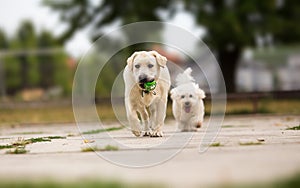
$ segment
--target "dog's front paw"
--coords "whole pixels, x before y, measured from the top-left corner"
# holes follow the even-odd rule
[[[131,130],[133,134],[137,137],[140,137],[141,135],[141,131],[137,130]]]
[[[153,131],[150,136],[153,137],[163,137],[163,132],[159,130],[157,131]]]
[[[153,134],[151,130],[147,130],[149,131],[144,131],[143,136],[151,136]]]

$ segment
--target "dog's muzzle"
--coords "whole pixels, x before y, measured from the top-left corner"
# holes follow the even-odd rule
[[[183,107],[185,112],[188,113],[190,113],[191,109],[191,105],[190,102],[185,102]]]

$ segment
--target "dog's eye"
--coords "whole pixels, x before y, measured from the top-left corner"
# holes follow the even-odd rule
[[[182,99],[186,97],[184,96],[183,94],[181,97]]]
[[[194,96],[190,94],[189,97],[192,98]]]
[[[152,64],[148,64],[148,68],[151,68],[155,65]]]
[[[140,68],[140,65],[135,65],[135,68],[138,68],[136,69]]]

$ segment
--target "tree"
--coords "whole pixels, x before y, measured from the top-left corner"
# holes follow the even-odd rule
[[[60,40],[62,42],[64,42],[70,38],[76,31],[80,29],[88,26],[92,27],[92,39],[94,40],[98,38],[102,33],[101,28],[110,24],[116,21],[120,21],[122,25],[139,21],[156,21],[160,19],[157,13],[157,9],[165,9],[169,7],[171,0],[153,0],[149,1],[133,0],[103,0],[96,4],[90,0],[74,0],[64,1],[48,0],[44,0],[45,5],[60,13],[61,20],[69,25],[66,31],[61,35]]]
[[[63,51],[59,52],[38,54],[34,53],[31,53],[31,51],[50,49],[56,49],[61,48],[55,37],[49,31],[43,31],[38,36],[33,25],[30,21],[23,21],[16,34],[9,40],[7,40],[5,33],[0,30],[0,49],[6,49],[9,53],[4,53],[2,57],[3,59],[5,71],[5,84],[7,93],[11,95],[15,94],[22,89],[32,88],[37,87],[45,89],[55,86],[60,86],[63,90],[65,94],[70,94],[71,88],[72,70],[68,67],[67,56]]]
[[[266,37],[267,42],[273,42],[276,44],[299,43],[300,35],[300,27],[299,23],[300,17],[300,2],[292,0],[263,0],[265,1],[257,0],[185,0],[186,8],[194,14],[198,24],[204,26],[207,32],[204,39],[210,46],[217,51],[218,57],[225,81],[227,91],[231,92],[235,91],[235,72],[238,61],[244,48],[250,46],[254,46],[255,44],[256,37]]]
[[[65,1],[45,0],[44,3],[47,6],[60,13],[61,20],[69,25],[66,31],[58,38],[59,42],[63,43],[72,37],[76,31],[85,27],[91,27],[91,40],[94,41],[100,37],[103,33],[102,28],[116,22],[120,22],[121,25],[140,21],[151,21],[160,20],[156,10],[160,9],[164,9],[168,7],[171,0],[152,0],[147,2],[139,0],[102,0],[99,4],[95,4],[93,1],[85,0],[80,1],[76,0]],[[124,66],[117,61],[114,57],[102,71],[101,78],[100,76],[97,83],[96,92],[97,96],[104,97],[110,96],[111,85],[112,85],[115,78]],[[128,57],[134,50],[146,48],[143,44],[135,44],[121,51],[123,52],[122,61],[125,57],[124,56]],[[119,45],[119,41],[114,39],[108,39],[107,44],[111,44],[106,46],[96,46],[97,49],[105,50],[109,51],[109,47],[113,47],[115,45]],[[123,33],[129,39],[134,36],[130,33]],[[144,31],[138,31],[139,35],[146,37]],[[89,64],[85,65],[87,69],[93,64]],[[91,60],[96,57],[90,57]],[[101,45],[100,43],[95,45]]]
[[[6,92],[5,85],[5,76],[4,74],[5,72],[4,67],[5,69],[3,62],[3,58],[0,54],[0,95],[3,96],[4,96]],[[7,49],[8,45],[8,41],[5,33],[0,29],[0,51],[3,50]]]
[[[0,29],[0,50],[7,49],[8,47],[8,40],[6,35],[3,30]]]
[[[71,71],[67,64],[67,57],[65,53],[61,52],[61,53],[48,54],[38,55],[39,63],[39,71],[41,75],[40,84],[41,87],[47,89],[54,86],[61,86],[65,94],[70,94],[71,90],[71,82],[70,78],[72,77]],[[59,46],[58,42],[57,41],[54,36],[50,32],[46,31],[42,31],[38,38],[38,48],[41,49],[54,48],[58,48]]]
[[[20,60],[18,57],[12,56],[6,56],[2,59],[4,59],[5,77],[5,84],[6,90],[8,94],[14,94],[20,89],[21,89],[22,84],[21,71]],[[20,45],[18,40],[14,39],[8,41],[8,49],[6,50],[18,50],[20,49]]]
[[[273,39],[276,44],[299,42],[300,36],[300,27],[299,23],[300,17],[300,1],[292,0],[193,0],[153,0],[149,1],[135,0],[104,0],[97,4],[93,4],[92,1],[84,0],[80,1],[76,0],[65,1],[45,0],[45,4],[54,10],[59,12],[63,21],[69,24],[69,26],[65,33],[61,36],[61,42],[69,39],[77,30],[88,26],[92,26],[93,34],[94,39],[101,34],[101,28],[109,24],[119,20],[122,24],[126,24],[139,21],[155,21],[161,19],[156,12],[160,9],[165,9],[172,15],[176,9],[173,5],[178,2],[184,3],[187,10],[191,12],[195,17],[198,24],[204,27],[207,31],[204,40],[212,48],[217,52],[220,65],[226,84],[227,91],[231,92],[235,91],[235,72],[238,61],[244,48],[250,46],[255,46],[256,36],[267,37],[269,41]]]
[[[38,61],[35,55],[20,55],[19,60],[20,58],[22,69],[22,78],[23,84],[22,84],[24,88],[29,87],[37,87],[39,83],[40,77],[39,79],[38,65]],[[37,46],[37,37],[33,24],[29,21],[24,21],[21,25],[17,33],[17,39],[19,42],[21,49],[27,49],[25,50],[35,49]]]

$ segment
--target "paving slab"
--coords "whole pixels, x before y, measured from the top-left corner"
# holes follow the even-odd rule
[[[26,150],[30,151],[25,154],[6,154],[7,149],[0,150],[0,177],[7,179],[35,179],[48,178],[56,180],[69,181],[81,179],[100,179],[117,180],[132,183],[159,183],[173,187],[194,187],[204,185],[222,185],[234,183],[265,182],[287,177],[300,171],[300,131],[294,130],[285,130],[289,127],[299,126],[300,116],[276,115],[251,115],[247,116],[227,116],[215,141],[215,147],[211,146],[205,153],[199,153],[199,145],[204,135],[208,122],[207,118],[203,126],[196,134],[176,132],[175,122],[170,120],[166,122],[164,129],[165,136],[161,138],[140,137],[136,138],[126,128],[109,132],[105,132],[81,136],[75,124],[35,125],[8,127],[0,127],[0,145],[9,144],[21,139],[55,136],[63,136],[63,139],[53,139],[47,142],[39,142],[26,145]],[[172,158],[154,166],[143,168],[129,168],[116,165],[102,158],[101,154],[111,159],[117,159],[122,158],[129,163],[142,155],[142,160],[150,160],[159,156],[149,155],[153,152],[158,155],[165,155],[174,151],[179,153]],[[103,148],[108,145],[118,146],[118,151],[81,152],[83,148],[94,147]],[[119,123],[111,123],[106,127],[119,127]],[[179,151],[182,146],[182,142],[187,142],[186,138],[190,138],[184,148]],[[173,137],[179,138],[173,140]]]

